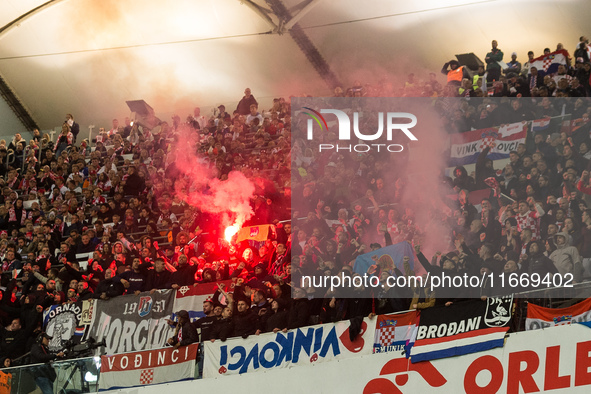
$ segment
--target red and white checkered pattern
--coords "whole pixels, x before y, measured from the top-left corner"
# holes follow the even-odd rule
[[[396,223],[390,222],[388,222],[387,227],[388,232],[392,235],[398,235],[399,233],[399,231]]]
[[[144,371],[143,369],[140,375],[140,384],[150,384],[153,382],[154,374],[154,369],[145,369]]]
[[[530,211],[524,215],[519,214],[514,217],[517,221],[518,231],[521,232],[528,227],[532,232],[532,240],[538,240],[540,235],[540,230],[539,232],[540,224],[540,220],[537,211]]]
[[[545,58],[544,57],[543,64],[544,71],[548,71],[549,68],[553,61],[554,57],[555,56],[549,56]]]
[[[482,140],[482,142],[479,147],[479,150],[482,150],[490,146],[491,148],[494,147],[494,144],[496,140],[495,137],[489,136]]]
[[[385,347],[391,345],[395,338],[395,327],[393,326],[387,326],[382,328],[381,328],[377,331],[379,331],[378,340],[380,345]]]

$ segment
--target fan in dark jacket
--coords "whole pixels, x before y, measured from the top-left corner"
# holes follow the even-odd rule
[[[182,310],[177,313],[178,319],[178,323],[176,325],[175,335],[168,339],[167,343],[172,346],[176,349],[181,346],[185,346],[189,345],[198,341],[198,336],[196,331],[194,327],[190,321],[188,312],[186,310]]]
[[[255,334],[258,328],[258,317],[249,307],[246,301],[242,300],[237,302],[237,313],[233,317],[233,335],[231,336],[246,338],[251,335]]]
[[[154,263],[153,269],[148,271],[145,286],[146,291],[150,290],[167,289],[167,285],[171,278],[171,272],[166,269],[165,261],[161,258],[157,258]]]
[[[491,150],[491,146],[488,146],[482,150],[477,159],[475,166],[475,186],[476,190],[485,189],[489,187],[484,181],[486,179],[491,177],[496,179],[496,172],[493,167],[493,161],[487,157]]]
[[[55,354],[50,353],[48,349],[49,341],[51,337],[45,333],[42,333],[35,344],[31,347],[31,364],[43,364],[53,360],[59,357],[64,357],[64,353],[62,352]],[[49,393],[53,393],[53,383],[57,376],[52,366],[48,365],[37,366],[34,374],[36,383],[44,394]]]
[[[221,319],[214,321],[210,331],[210,341],[213,342],[217,339],[224,341],[233,334],[233,330],[232,307],[226,306],[222,312]]]
[[[192,323],[196,330],[200,329],[201,336],[200,340],[201,342],[209,340],[213,338],[211,330],[213,325],[215,321],[219,319],[214,313],[214,302],[210,299],[208,299],[203,302],[203,312],[205,316],[197,320]]]
[[[198,268],[198,265],[189,265],[187,262],[186,256],[182,255],[179,258],[177,271],[171,274],[169,281],[165,287],[170,288],[176,289],[183,286],[189,286],[195,284],[195,274]]]
[[[268,315],[264,316],[261,322],[261,326],[264,332],[271,332],[275,333],[279,331],[287,331],[288,321],[288,315],[287,304],[282,298],[278,298],[273,300],[271,304],[271,311]]]
[[[469,176],[466,170],[463,166],[457,166],[454,170],[454,174],[455,178],[453,181],[453,186],[462,189],[466,190],[471,191],[475,189],[475,183],[473,178]]]
[[[126,289],[118,278],[110,278],[104,280],[98,284],[94,294],[94,298],[98,298],[106,300],[107,299],[122,295],[124,294]]]
[[[302,327],[307,325],[310,317],[310,311],[308,299],[304,297],[306,297],[306,291],[300,288],[294,289],[294,297],[292,301],[291,307],[289,311],[288,322],[288,329],[292,329]]]
[[[0,356],[6,356],[13,360],[25,354],[26,352],[27,344],[36,326],[30,325],[27,327],[21,327],[21,318],[14,318],[10,324],[0,330]]]
[[[134,166],[128,166],[128,176],[125,180],[125,185],[123,189],[125,194],[126,195],[130,195],[137,196],[145,189],[145,185],[144,180],[138,174]]]
[[[529,246],[527,259],[523,260],[521,269],[524,273],[528,273],[531,278],[531,274],[537,273],[542,280],[546,274],[551,274],[558,273],[558,271],[552,260],[543,254],[544,248],[540,241],[532,241]]]

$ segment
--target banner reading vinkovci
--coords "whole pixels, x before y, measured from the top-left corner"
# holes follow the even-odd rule
[[[450,164],[455,166],[476,163],[478,157],[483,150],[488,146],[492,147],[487,157],[492,160],[508,158],[511,151],[515,151],[520,143],[525,143],[526,139],[528,126],[526,122],[521,122],[501,126],[464,132],[451,135],[451,141]]]
[[[252,335],[246,339],[238,338],[228,340],[223,342],[218,340],[213,343],[208,341],[204,342],[204,349],[205,357],[203,374],[204,378],[213,378],[223,376],[248,373],[275,368],[285,368],[297,365],[308,365],[328,361],[332,361],[355,356],[371,354],[376,321],[365,317],[363,321],[359,320],[359,334],[354,341],[350,340],[351,321],[317,325],[290,330],[286,333],[281,332],[262,334],[258,336]]]
[[[99,342],[105,339],[106,343],[106,354],[120,353],[145,350],[163,347],[172,335],[174,330],[166,323],[166,319],[170,318],[172,313],[175,291],[170,290],[159,290],[153,293],[145,292],[135,295],[120,296],[109,300],[98,300],[92,315],[92,321],[88,336]]]

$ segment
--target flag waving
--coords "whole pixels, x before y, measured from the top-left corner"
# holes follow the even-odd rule
[[[463,133],[455,134],[451,136],[450,165],[456,166],[476,163],[479,155],[487,147],[491,148],[487,158],[494,160],[508,158],[511,151],[515,151],[520,143],[525,143],[528,125],[525,121],[501,126],[471,131]]]
[[[536,67],[540,71],[544,71],[545,74],[549,74],[556,73],[559,65],[567,65],[567,60],[569,57],[568,51],[563,49],[551,53],[547,55],[543,55],[534,59],[530,60],[530,71],[532,67]]]
[[[374,265],[378,265],[389,271],[395,267],[404,272],[403,259],[407,255],[410,259],[409,263],[412,270],[414,263],[414,251],[409,242],[404,241],[393,245],[390,245],[362,255],[358,256],[355,261],[354,268],[354,272],[363,275]]]

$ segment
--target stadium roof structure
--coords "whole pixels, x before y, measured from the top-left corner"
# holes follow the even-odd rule
[[[329,96],[334,86],[352,86],[355,80],[376,84],[380,79],[398,81],[411,71],[423,75],[428,71],[438,71],[443,63],[458,54],[473,52],[483,60],[492,39],[497,39],[508,60],[512,51],[518,52],[518,60],[525,61],[528,49],[540,55],[545,46],[554,49],[559,41],[572,53],[580,35],[587,35],[591,9],[586,0],[547,1],[543,0],[426,0],[409,2],[388,0],[176,0],[1,0],[0,5],[0,77],[33,122],[44,130],[63,123],[65,113],[72,113],[81,125],[93,124],[110,127],[110,119],[128,117],[127,100],[143,99],[154,108],[159,118],[165,120],[178,113],[182,119],[199,105],[203,114],[223,103],[231,113],[246,86],[267,109],[273,97],[308,94]]]

